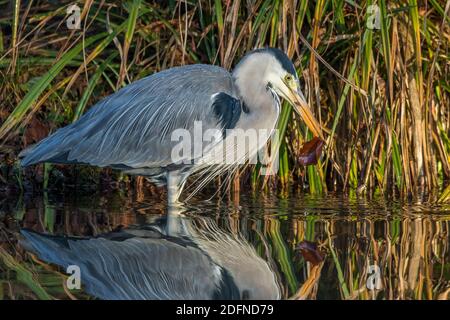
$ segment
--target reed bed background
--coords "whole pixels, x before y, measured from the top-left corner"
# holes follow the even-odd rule
[[[258,166],[248,169],[237,177],[241,184],[251,184],[255,189],[282,190],[293,184],[317,194],[338,190],[353,193],[374,193],[415,197],[420,194],[441,191],[440,201],[449,200],[450,155],[450,1],[438,0],[365,1],[324,0],[170,1],[10,1],[0,0],[0,183],[11,188],[26,188],[24,177],[32,176],[34,183],[46,187],[51,180],[79,178],[85,173],[92,180],[105,179],[110,182],[127,182],[142,189],[143,179],[89,168],[72,170],[46,165],[24,176],[17,163],[17,154],[25,146],[38,141],[49,133],[79,118],[92,104],[130,82],[172,66],[196,63],[212,63],[230,69],[247,51],[257,47],[270,46],[282,48],[294,61],[310,104],[325,130],[327,139],[323,157],[316,166],[303,167],[298,165],[296,159],[303,143],[311,137],[288,104],[284,104],[278,127],[282,132],[278,174],[266,183],[258,175]],[[81,20],[80,29],[69,29],[66,21],[74,16],[66,10],[72,4],[78,4]]]

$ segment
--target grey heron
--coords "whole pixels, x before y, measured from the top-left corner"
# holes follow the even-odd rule
[[[192,134],[195,122],[201,122],[203,129],[217,129],[223,131],[223,135],[215,142],[217,146],[228,138],[225,130],[248,129],[266,129],[271,131],[275,128],[280,111],[280,98],[286,99],[301,116],[308,127],[315,136],[321,137],[321,128],[308,106],[300,89],[299,81],[294,65],[283,51],[273,48],[264,48],[251,51],[244,56],[231,73],[219,66],[197,64],[171,68],[146,77],[128,85],[97,103],[77,121],[57,131],[37,144],[26,149],[20,153],[22,167],[44,162],[67,164],[81,163],[101,167],[110,167],[122,170],[127,173],[146,176],[158,183],[167,185],[169,205],[177,202],[187,178],[194,173],[206,172],[198,186],[203,186],[215,176],[228,168],[224,165],[213,166],[210,161],[194,161],[198,157],[205,157],[214,147],[202,145],[203,153],[190,155],[180,163],[174,161],[172,153],[174,145],[170,135],[174,130],[183,128]],[[258,145],[246,153],[244,157],[249,158],[265,145],[267,141],[258,141]]]
[[[166,217],[142,226],[131,227],[95,237],[86,238],[57,236],[38,233],[28,230],[21,230],[25,240],[21,242],[27,249],[37,254],[40,259],[66,268],[71,265],[80,267],[81,283],[88,294],[103,299],[175,299],[179,300],[216,299],[281,299],[281,289],[274,271],[270,265],[258,255],[253,247],[241,236],[219,229],[213,219],[202,217],[186,218],[177,213],[173,215],[169,213]],[[167,219],[171,219],[172,229],[168,232]]]

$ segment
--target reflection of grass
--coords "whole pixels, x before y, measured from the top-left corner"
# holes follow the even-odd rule
[[[271,218],[269,227],[269,231],[274,249],[274,258],[280,265],[281,272],[283,273],[287,280],[289,287],[290,292],[292,293],[296,292],[298,286],[298,282],[295,275],[294,270],[292,263],[291,255],[284,241],[280,231],[280,221]]]
[[[336,249],[336,243],[329,238],[329,246],[331,255],[337,271],[337,275],[344,299],[381,299],[436,299],[448,288],[449,274],[442,269],[448,262],[448,236],[441,237],[448,231],[448,221],[437,221],[431,229],[430,219],[417,218],[411,219],[403,218],[401,230],[399,220],[393,222],[386,218],[384,229],[386,233],[380,238],[375,238],[373,234],[369,235],[369,241],[364,244],[358,242],[356,237],[356,245],[348,249],[344,249],[342,255]],[[373,291],[367,289],[366,282],[368,276],[366,272],[369,265],[378,265],[381,271],[382,289]],[[371,226],[373,222],[369,221],[366,225]],[[365,223],[357,223],[362,228]],[[435,261],[434,256],[440,259]],[[351,293],[347,288],[352,288]]]
[[[329,232],[329,230],[327,234],[328,238],[329,249],[332,256],[337,273],[338,278],[341,289],[343,293],[345,299],[346,299],[350,296],[341,266],[338,258],[333,247],[331,237]]]
[[[248,214],[225,216],[233,221],[233,230],[240,230],[257,248],[260,255],[268,258],[282,284],[283,297],[289,297],[296,293],[300,294],[308,289],[308,298],[377,299],[431,299],[446,298],[450,280],[449,232],[450,227],[447,207],[438,207],[442,215],[410,215],[398,205],[387,215],[367,215],[364,211],[352,216],[317,214],[316,201],[309,204],[307,200],[298,205],[306,212],[315,214],[289,216],[289,202],[277,203],[277,207],[283,207],[281,216],[274,217],[272,212],[262,220],[263,211],[254,216]],[[16,215],[31,225],[37,225],[42,221],[45,228],[53,228],[55,232],[89,236],[95,230],[102,232],[110,231],[113,226],[138,223],[145,215],[160,214],[159,209],[150,208],[136,215],[132,197],[119,198],[111,194],[103,200],[101,207],[85,208],[81,206],[83,199],[77,199],[76,209],[66,206],[54,211],[53,222],[49,219],[45,222],[45,207],[52,205],[44,198],[34,199],[33,210],[26,211],[20,202],[15,207]],[[64,290],[65,275],[52,266],[34,259],[11,246],[0,246],[0,298],[49,298],[64,299],[71,298],[69,293],[78,298],[89,298],[81,292]],[[319,271],[306,263],[296,263],[294,249],[299,242],[306,239],[319,242],[321,249],[327,252],[323,267]],[[371,291],[366,287],[367,266],[375,263],[380,267],[382,278],[382,290]],[[329,208],[336,209],[334,199],[329,199]],[[339,204],[343,208],[355,206],[344,202]],[[266,241],[254,236],[255,229]],[[207,210],[201,210],[202,215],[212,213]],[[259,207],[255,200],[252,207]],[[326,202],[320,205],[326,207]],[[369,208],[371,203],[365,203]]]
[[[35,294],[38,299],[50,300],[52,298],[45,290],[38,281],[35,274],[34,274],[29,270],[21,263],[17,261],[7,252],[0,246],[0,258],[3,263],[10,271],[14,271],[16,280],[31,290]]]
[[[373,208],[369,202],[362,202],[371,210],[376,207],[382,207],[386,212],[381,215],[366,216],[364,209],[354,216],[325,216],[317,215],[316,203],[308,203],[307,198],[302,200],[301,211],[310,212],[307,216],[292,216],[291,229],[287,234],[283,234],[286,243],[297,243],[305,239],[317,242],[328,252],[318,284],[318,291],[308,298],[335,297],[336,292],[343,299],[448,299],[450,290],[449,256],[449,224],[448,207],[444,205],[428,209],[441,215],[426,216],[427,206],[422,205],[418,208],[401,206],[397,203],[375,201]],[[377,265],[381,273],[381,289],[373,290],[367,289],[368,271],[371,265]],[[297,272],[304,272],[304,281],[315,277],[310,266],[294,264],[293,272],[300,279]],[[354,199],[338,205],[343,208],[350,208],[359,204]],[[279,267],[281,276],[287,284],[290,270]],[[322,203],[321,207],[333,208],[334,198],[330,198],[330,204]],[[416,211],[420,209],[422,215],[410,216],[408,211]],[[266,230],[274,229],[271,221],[267,221]],[[273,250],[272,257],[278,261],[280,255]],[[291,251],[296,245],[285,247]],[[306,283],[301,281],[296,287],[300,287]],[[294,256],[295,252],[291,252],[290,257]]]
[[[42,300],[65,299],[89,299],[90,297],[83,293],[82,290],[68,290],[65,284],[68,277],[58,271],[54,267],[39,260],[31,254],[15,257],[0,246],[0,300],[5,299],[38,299]]]

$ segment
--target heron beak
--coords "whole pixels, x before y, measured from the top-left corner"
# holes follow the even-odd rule
[[[302,118],[305,123],[314,135],[322,139],[323,141],[323,134],[319,123],[314,116],[305,99],[300,89],[294,90],[290,89],[287,95],[287,100],[293,105],[295,110]]]

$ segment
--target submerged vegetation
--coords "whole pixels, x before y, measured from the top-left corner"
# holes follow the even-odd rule
[[[288,104],[284,104],[278,125],[282,135],[280,146],[278,175],[267,180],[258,176],[258,166],[248,168],[237,177],[233,185],[236,190],[240,184],[250,184],[256,189],[264,188],[282,190],[293,183],[315,193],[339,190],[354,193],[374,193],[415,197],[425,192],[443,190],[441,201],[449,200],[450,189],[445,190],[450,176],[450,80],[450,2],[441,0],[366,1],[318,0],[279,1],[275,0],[235,1],[77,1],[0,1],[0,184],[21,188],[27,187],[26,177],[31,175],[33,182],[46,187],[50,179],[53,185],[62,179],[71,182],[106,180],[110,183],[126,182],[141,188],[144,179],[88,168],[70,169],[47,165],[36,168],[24,175],[17,162],[17,154],[23,147],[38,141],[51,132],[79,118],[90,106],[128,83],[172,66],[196,63],[212,63],[230,69],[246,51],[256,47],[269,46],[282,48],[294,61],[307,99],[327,134],[322,160],[315,166],[303,167],[298,163],[299,149],[311,136]],[[67,10],[74,3],[79,10]],[[76,24],[78,13],[81,21],[78,29]]]

